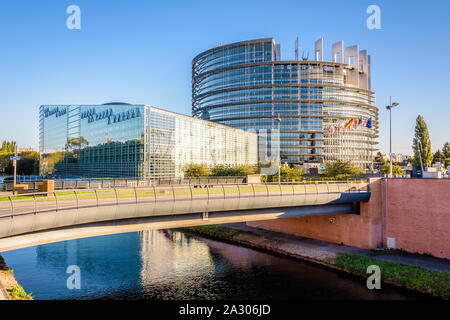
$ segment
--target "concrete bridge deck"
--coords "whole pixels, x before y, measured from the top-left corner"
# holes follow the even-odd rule
[[[368,181],[355,182],[282,184],[257,184],[213,185],[203,188],[196,188],[191,185],[186,186],[144,187],[84,190],[67,190],[48,193],[38,193],[16,196],[0,197],[0,251],[42,243],[102,234],[136,231],[136,229],[163,228],[244,221],[249,221],[334,213],[353,213],[353,203],[370,200],[370,191]],[[208,221],[202,221],[202,213],[207,213]]]

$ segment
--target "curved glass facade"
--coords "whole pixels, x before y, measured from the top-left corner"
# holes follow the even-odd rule
[[[192,64],[193,72],[192,90],[193,100],[193,116],[246,130],[267,131],[270,145],[270,132],[280,127],[280,152],[281,160],[292,164],[319,163],[332,159],[350,160],[367,169],[372,163],[375,141],[378,130],[378,110],[373,104],[373,93],[370,89],[370,61],[366,51],[360,52],[358,60],[362,65],[336,62],[298,60],[294,61],[279,61],[279,47],[272,38],[235,43],[214,48],[204,52],[195,57]],[[350,130],[338,130],[347,122],[355,118],[364,119],[365,124],[370,118],[371,125],[360,125]],[[278,117],[282,121],[278,125]]]

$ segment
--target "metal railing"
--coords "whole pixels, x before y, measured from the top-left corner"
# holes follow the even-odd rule
[[[129,179],[97,179],[93,178],[81,179],[54,179],[54,184],[55,190],[74,189],[99,189],[125,187],[146,187],[166,185],[170,186],[173,185],[220,184],[230,184],[243,183],[246,177],[207,177],[205,178],[161,178],[149,180]],[[23,179],[18,181],[18,183],[28,185],[28,190],[33,191],[39,190],[39,186],[43,184],[42,180],[29,180]],[[0,191],[13,191],[13,181],[8,180],[0,184]]]
[[[216,200],[234,200],[274,197],[289,197],[293,199],[299,196],[321,195],[328,194],[342,194],[365,193],[371,192],[368,181],[362,180],[359,181],[325,182],[303,183],[231,184],[223,184],[205,185],[196,183],[185,185],[155,186],[143,187],[138,186],[121,188],[64,190],[29,194],[4,196],[0,196],[0,219],[22,215],[78,209],[126,205],[175,203],[185,201],[195,202],[197,200],[212,202]]]

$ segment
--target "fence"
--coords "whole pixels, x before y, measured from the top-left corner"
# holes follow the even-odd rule
[[[124,179],[55,179],[55,190],[74,189],[99,189],[125,187],[142,187],[161,186],[184,185],[198,185],[225,184],[233,184],[242,183],[245,181],[245,177],[208,177],[204,178],[162,178],[150,180]],[[23,179],[16,181],[21,184],[27,184],[30,191],[37,191],[39,186],[42,185],[42,179],[38,180],[38,179],[29,180]],[[1,183],[0,181],[0,190],[5,192],[13,190],[13,181],[8,180]]]

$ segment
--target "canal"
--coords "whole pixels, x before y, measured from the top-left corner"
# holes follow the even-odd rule
[[[416,293],[383,284],[381,290],[371,291],[366,288],[365,279],[330,270],[305,262],[297,261],[225,243],[214,241],[176,231],[159,230],[113,235],[54,243],[2,253],[7,265],[13,269],[17,281],[36,299],[251,299],[415,299],[424,297]],[[79,266],[81,274],[81,289],[67,289],[67,279],[72,275],[65,272],[70,265]]]

